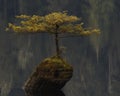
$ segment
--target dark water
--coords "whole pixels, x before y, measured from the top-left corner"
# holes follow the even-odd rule
[[[100,36],[93,35],[89,37],[71,38],[61,39],[61,45],[66,47],[66,50],[64,54],[64,58],[66,58],[69,63],[73,66],[74,70],[73,76],[72,78],[61,91],[47,94],[46,92],[42,92],[39,96],[120,96],[120,38],[120,0],[63,0],[47,0],[34,0],[36,1],[31,0],[27,1],[28,0],[0,0],[0,91],[0,96],[24,96],[25,92],[22,89],[22,87],[29,76],[37,64],[38,64],[45,58],[54,55],[54,49],[55,49],[53,37],[46,34],[26,35],[20,34],[22,35],[16,34],[13,32],[5,32],[5,28],[8,22],[18,22],[14,18],[15,15],[24,14],[30,15],[34,14],[39,15],[44,15],[50,12],[55,11],[61,11],[68,10],[68,13],[74,15],[81,17],[86,27],[89,26],[100,28],[101,32]]]

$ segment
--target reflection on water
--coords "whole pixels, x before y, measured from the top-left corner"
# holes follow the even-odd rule
[[[63,92],[60,90],[51,90],[53,91],[49,90],[43,90],[39,91],[39,93],[29,93],[31,92],[27,93],[26,92],[26,96],[65,96]]]

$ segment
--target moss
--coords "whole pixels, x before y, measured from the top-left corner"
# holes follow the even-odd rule
[[[70,79],[72,77],[73,69],[71,65],[66,62],[67,61],[62,58],[58,56],[52,56],[54,57],[50,57],[43,60],[37,67],[33,73],[34,73],[34,76],[36,74],[41,77],[44,78],[49,78],[50,80],[59,79],[57,78],[62,79]]]
[[[41,62],[41,66],[42,66],[46,67],[44,66],[49,67],[58,67],[61,68],[59,67],[64,68],[71,69],[71,65],[66,62],[67,61],[62,58],[57,56],[55,56],[47,58]]]
[[[41,88],[44,89],[52,89],[50,88],[57,89],[61,89],[66,83],[67,82],[69,81],[72,76],[73,72],[73,69],[71,65],[66,62],[67,61],[62,58],[58,56],[52,56],[54,57],[50,57],[43,60],[37,67],[31,75],[31,76],[27,81],[25,85],[25,90],[29,90],[29,89],[33,91],[36,90],[34,91],[41,89]]]

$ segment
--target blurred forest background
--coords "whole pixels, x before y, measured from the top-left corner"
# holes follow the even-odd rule
[[[30,0],[0,0],[0,92],[1,90],[0,96],[18,96],[22,96],[22,87],[26,80],[29,76],[37,64],[38,64],[45,58],[54,55],[54,51],[55,47],[54,45],[54,40],[52,36],[47,34],[17,34],[13,32],[5,32],[5,28],[8,22],[15,22],[16,20],[14,17],[21,14],[34,15],[32,14],[39,15],[44,15],[54,11],[63,11],[67,10],[70,15],[75,15],[82,18],[82,22],[84,22],[84,26],[87,27],[100,28],[101,32],[100,36],[93,35],[89,37],[71,37],[62,39],[60,43],[67,48],[66,49],[63,55],[67,60],[73,66],[74,70],[73,78],[66,85],[63,89],[64,93],[68,96],[120,96],[120,38],[120,0],[34,0],[36,1]]]

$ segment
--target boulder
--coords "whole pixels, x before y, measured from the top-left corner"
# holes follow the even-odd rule
[[[24,86],[25,91],[28,92],[36,92],[42,89],[50,89],[48,90],[60,89],[69,81],[72,76],[73,70],[72,66],[66,62],[63,58],[56,56],[52,56],[54,57],[47,58],[40,63],[35,69],[31,76],[29,77]]]

